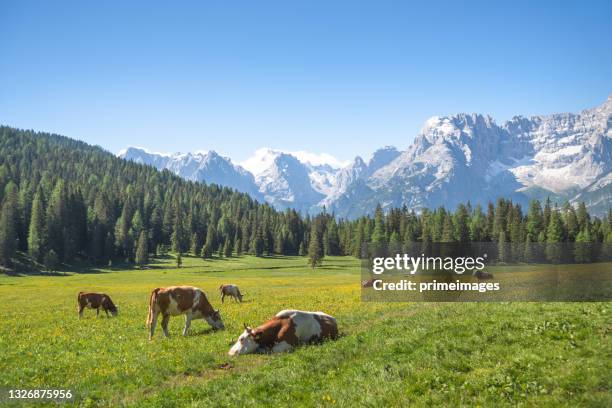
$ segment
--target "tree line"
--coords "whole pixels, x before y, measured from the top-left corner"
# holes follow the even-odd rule
[[[168,171],[158,171],[152,167],[125,161],[98,147],[61,136],[1,126],[0,132],[0,264],[9,268],[18,254],[26,254],[33,261],[51,269],[80,260],[100,265],[116,262],[146,264],[151,255],[162,255],[169,251],[207,258],[237,256],[246,253],[257,255],[307,255],[313,268],[326,255],[362,255],[364,243],[395,244],[418,242],[612,242],[612,210],[602,219],[589,215],[583,202],[576,207],[567,203],[559,208],[548,200],[544,203],[532,200],[526,212],[516,203],[501,198],[484,209],[479,205],[459,205],[454,212],[441,208],[416,212],[407,208],[391,209],[386,213],[378,206],[374,215],[352,220],[338,219],[324,210],[316,216],[302,216],[294,210],[277,211],[267,204],[258,203],[245,194],[227,188],[184,180]]]

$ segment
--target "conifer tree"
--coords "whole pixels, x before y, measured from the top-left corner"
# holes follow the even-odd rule
[[[322,246],[320,242],[320,238],[316,226],[313,225],[311,228],[311,232],[309,240],[308,255],[308,263],[313,269],[321,264],[324,256]]]
[[[442,230],[440,242],[447,243],[453,242],[455,241],[454,236],[454,229],[452,219],[450,215],[445,215],[444,217]]]
[[[34,260],[38,262],[42,261],[45,248],[45,210],[41,191],[39,190],[35,195],[32,206],[28,236],[28,255]]]
[[[10,266],[18,246],[18,233],[16,220],[17,214],[17,202],[16,187],[12,184],[8,183],[6,190],[5,188],[4,201],[0,211],[0,264],[6,266]]]
[[[242,254],[242,240],[241,238],[237,238],[235,242],[236,251],[236,255],[239,256],[243,255]]]
[[[377,247],[384,247],[387,243],[385,227],[384,220],[384,215],[382,209],[380,205],[377,205],[375,212],[374,225],[374,229],[371,240],[372,244]]]
[[[563,231],[562,222],[558,210],[557,209],[550,211],[549,221],[546,233],[546,255],[549,260],[556,263],[561,261],[562,249],[559,243],[563,242]]]
[[[500,231],[498,241],[498,260],[501,262],[507,262],[508,258],[508,250],[506,242],[506,235],[504,231]]]
[[[146,231],[142,230],[138,239],[135,260],[136,264],[142,267],[143,266],[148,263],[148,248],[147,235]]]
[[[232,244],[230,239],[226,239],[223,248],[223,253],[225,257],[231,257],[233,249]]]
[[[469,241],[470,233],[468,224],[469,220],[469,216],[466,205],[460,204],[457,209],[454,219],[454,237],[456,241],[461,242],[465,242]]]

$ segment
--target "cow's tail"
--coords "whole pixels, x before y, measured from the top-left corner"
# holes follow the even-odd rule
[[[157,295],[160,289],[161,288],[156,288],[151,292],[149,304],[148,315],[146,323],[146,324],[148,328],[151,324],[153,318],[154,306],[156,302],[157,298]]]
[[[223,290],[224,285],[222,285],[224,284],[220,285],[219,290],[221,293]]]
[[[77,298],[77,303],[80,303],[81,296],[85,293],[81,291],[81,292],[78,293]]]

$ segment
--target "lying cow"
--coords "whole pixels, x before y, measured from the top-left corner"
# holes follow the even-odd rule
[[[243,296],[240,291],[238,287],[238,286],[231,284],[224,284],[219,287],[219,288],[221,295],[221,302],[224,303],[224,299],[226,295],[234,299],[236,302],[239,301],[242,303]]]
[[[118,314],[118,310],[108,295],[101,293],[97,293],[79,292],[77,299],[78,306],[78,310],[79,318],[82,318],[84,309],[86,308],[96,309],[96,316],[100,316],[98,315],[101,307],[108,317],[110,312],[112,316],[116,316]]]
[[[311,312],[295,310],[283,310],[272,319],[253,330],[245,324],[245,330],[227,353],[232,356],[257,352],[271,352],[275,353],[289,351],[299,344],[305,344],[326,339],[335,339],[338,335],[337,323],[335,318],[322,312]]]
[[[173,286],[166,288],[156,288],[151,292],[147,322],[149,329],[149,341],[153,337],[159,313],[163,316],[161,324],[165,336],[168,337],[168,324],[170,316],[185,315],[185,324],[182,336],[186,336],[191,324],[191,320],[201,318],[207,321],[209,325],[215,329],[223,329],[224,325],[218,310],[214,310],[208,300],[205,294],[201,289],[190,286]]]

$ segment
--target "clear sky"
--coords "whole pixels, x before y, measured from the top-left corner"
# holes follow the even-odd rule
[[[360,154],[367,158],[372,151],[387,144],[406,149],[427,117],[462,112],[489,113],[500,122],[514,115],[577,111],[602,103],[612,91],[612,1],[488,1],[478,2],[396,1],[179,1],[147,2],[123,1],[0,1],[0,123],[23,128],[55,132],[97,144],[115,153],[129,144],[166,152],[214,149],[240,163],[259,147],[329,153],[345,160]]]

